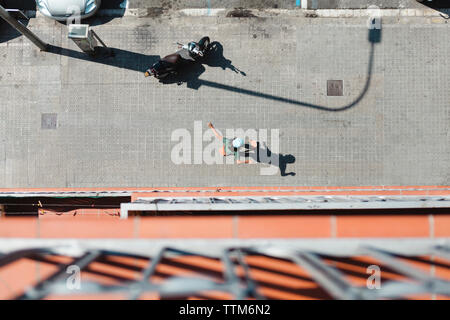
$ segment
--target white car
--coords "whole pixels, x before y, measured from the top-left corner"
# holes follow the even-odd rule
[[[81,20],[89,17],[95,14],[99,8],[102,0],[36,0],[37,7],[42,14],[50,18],[60,21],[64,21],[72,16],[75,17],[79,15]]]

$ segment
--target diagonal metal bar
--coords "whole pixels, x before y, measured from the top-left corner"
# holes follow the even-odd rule
[[[69,264],[61,266],[58,271],[53,274],[36,285],[30,290],[19,296],[15,299],[21,300],[25,300],[29,299],[36,300],[45,298],[49,294],[51,293],[51,285],[56,282],[63,280],[67,275],[66,271],[69,266],[74,265],[78,266],[82,270],[101,255],[101,251],[92,251],[84,254],[80,257],[75,259]]]
[[[420,281],[429,281],[433,279],[428,275],[416,268],[412,266],[410,266],[403,262],[399,259],[394,257],[394,254],[387,251],[372,247],[367,246],[362,249],[365,253],[370,255],[380,261],[384,263],[393,269],[410,278]]]
[[[64,295],[97,294],[120,293],[126,294],[130,292],[130,284],[125,283],[118,285],[104,285],[100,283],[89,281],[83,282],[82,288],[75,290],[71,290],[67,288],[65,281],[58,281],[47,285],[52,294]],[[145,291],[154,292],[158,292],[159,286],[149,285],[145,287]]]
[[[407,297],[409,295],[425,294],[430,293],[429,288],[421,283],[410,282],[390,281],[383,284],[382,289],[374,290],[374,296],[378,299],[395,299]]]
[[[168,248],[162,248],[155,257],[156,258],[152,259],[147,268],[143,271],[142,276],[142,278],[136,287],[132,292],[129,297],[130,300],[135,300],[139,298],[140,296],[144,291],[144,286],[148,283],[150,278],[153,276],[156,270],[158,264],[160,263],[164,256],[165,252]]]
[[[395,258],[393,254],[384,250],[379,249],[371,247],[364,247],[363,250],[378,260],[389,266],[389,267],[418,282],[423,286],[427,288],[427,292],[439,294],[450,295],[450,281],[448,281],[431,276],[423,272],[417,268],[409,265],[403,262],[399,259]]]
[[[256,285],[251,276],[250,267],[244,259],[245,255],[256,253],[291,260],[306,270],[317,283],[332,296],[339,299],[371,299],[404,297],[410,294],[435,293],[450,296],[450,281],[433,277],[401,261],[397,256],[428,255],[444,256],[448,254],[448,247],[440,241],[436,243],[420,242],[412,244],[409,238],[406,247],[396,241],[391,248],[396,248],[394,253],[378,249],[386,245],[373,246],[369,243],[363,244],[356,242],[350,246],[345,242],[340,250],[332,250],[332,256],[357,256],[367,254],[409,278],[413,282],[384,282],[380,290],[370,290],[352,286],[338,269],[325,263],[310,242],[300,246],[290,242],[284,242],[269,246],[267,242],[250,242],[245,246],[240,246],[239,243],[225,242],[212,248],[210,243],[196,242],[188,245],[183,241],[174,246],[174,242],[166,242],[158,246],[144,247],[139,252],[141,258],[150,258],[143,249],[150,250],[154,258],[142,272],[142,279],[134,281],[122,279],[120,284],[115,286],[106,286],[96,283],[83,283],[82,290],[73,291],[65,286],[66,268],[72,264],[77,264],[81,269],[85,268],[100,255],[113,255],[134,256],[138,253],[122,243],[123,252],[114,251],[121,246],[112,246],[98,243],[90,249],[84,249],[80,246],[81,251],[63,250],[66,246],[28,249],[15,251],[7,254],[0,254],[0,266],[10,263],[22,258],[38,259],[45,255],[60,255],[77,258],[71,264],[61,265],[59,271],[37,285],[31,290],[22,295],[18,299],[41,299],[52,293],[76,294],[85,292],[92,293],[122,292],[136,299],[143,293],[151,292],[170,297],[177,297],[181,295],[198,294],[203,291],[216,290],[233,294],[238,299],[252,297],[263,299],[258,294]],[[164,257],[183,255],[203,256],[221,260],[224,267],[223,271],[225,282],[220,283],[202,278],[184,277],[172,277],[157,285],[147,281],[155,272],[157,265]],[[245,285],[241,280],[236,271],[237,264],[244,269]],[[327,243],[326,246],[336,246],[335,242]],[[113,250],[99,250],[102,246]],[[414,251],[408,248],[414,245]]]
[[[244,258],[245,251],[241,249],[235,249],[232,251],[230,251],[230,253],[234,251],[236,253],[236,257],[239,264],[242,268],[244,272],[244,276],[246,280],[247,288],[247,295],[251,295],[253,297],[257,299],[262,300],[264,299],[264,297],[260,295],[257,287],[256,283],[251,276],[250,271],[250,269]]]
[[[229,256],[229,252],[234,248],[228,248],[223,251],[221,258],[221,260],[224,266],[224,277],[227,283],[230,287],[230,292],[234,295],[237,300],[242,300],[246,297],[246,292],[240,286],[240,281],[239,277],[235,274],[235,267]]]
[[[149,280],[156,270],[157,266],[162,260],[166,254],[173,253],[177,255],[198,256],[202,256],[210,258],[217,258],[197,252],[192,252],[175,248],[168,247],[164,247],[159,251],[155,257],[143,271],[141,280],[136,283],[131,285],[131,293],[129,297],[130,300],[135,300],[139,298],[146,290],[147,286],[148,288],[149,281],[151,286],[153,285]],[[178,278],[176,278],[171,280],[165,281],[171,285],[167,288],[164,284],[160,286],[161,289],[164,294],[169,295],[171,294],[172,286],[175,286],[179,292],[193,292],[196,290],[189,287],[187,281],[192,281],[193,288],[197,287],[202,283],[203,279],[187,278],[183,278],[184,283],[186,286],[186,288],[180,287],[176,282]],[[210,284],[205,286],[211,290],[217,289],[217,284],[210,281]]]
[[[7,265],[17,260],[19,260],[23,258],[26,258],[34,254],[51,254],[52,250],[48,249],[44,249],[38,248],[36,249],[28,249],[15,251],[8,254],[4,254],[0,256],[0,267]]]
[[[217,255],[210,255],[203,252],[197,250],[193,251],[194,250],[189,250],[181,249],[173,247],[169,247],[167,248],[168,254],[173,253],[177,255],[192,256],[200,256],[212,259],[216,259],[218,258]]]
[[[198,278],[190,277],[173,277],[166,281],[160,286],[159,291],[160,295],[164,297],[176,297],[194,295],[198,294],[205,291],[220,291],[231,292],[230,285],[214,282],[214,281],[197,277]]]
[[[172,279],[172,285],[181,279],[183,279],[185,286],[186,284],[187,289],[180,288],[178,289],[185,293],[193,293],[205,290],[218,290],[228,292],[234,295],[237,299],[241,300],[247,297],[246,290],[240,286],[240,280],[234,271],[235,267],[229,256],[230,251],[234,250],[234,248],[228,248],[223,251],[221,256],[219,257],[224,266],[224,273],[225,283],[219,284],[209,280],[192,278],[180,278]],[[191,251],[175,248],[169,248],[170,252],[177,254],[186,255],[201,256],[213,259],[218,259],[216,255],[207,254],[197,251]],[[162,290],[166,292],[166,285],[162,284]],[[189,289],[191,288],[197,288],[197,290]],[[200,285],[203,289],[200,291]]]
[[[436,255],[437,256],[442,257],[447,260],[450,260],[450,250],[448,247],[438,246],[432,248],[432,253]]]
[[[176,277],[168,280],[161,284],[152,284],[147,282],[143,284],[139,284],[139,289],[141,290],[141,294],[148,293],[156,293],[163,297],[175,297],[195,295],[202,291],[219,291],[230,292],[229,286],[226,284],[222,284],[201,278],[181,277]],[[129,294],[133,289],[129,288],[137,284],[135,282],[118,285],[105,285],[95,282],[84,282],[82,288],[79,290],[74,291],[67,288],[64,281],[59,281],[48,286],[53,294],[103,294],[108,293]]]
[[[253,297],[261,300],[263,298],[259,293],[256,283],[253,278],[252,278],[250,273],[250,269],[244,258],[244,254],[242,250],[238,250],[237,253],[237,258],[238,262],[241,266],[242,267],[244,272],[244,276],[246,280],[247,286],[247,292]]]
[[[307,271],[324,289],[334,297],[338,299],[359,299],[362,297],[358,293],[358,288],[354,287],[348,282],[345,280],[345,276],[338,270],[323,263],[317,255],[313,253],[304,252],[300,252],[291,258],[296,263]]]

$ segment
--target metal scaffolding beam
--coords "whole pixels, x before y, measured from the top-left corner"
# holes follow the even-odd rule
[[[96,251],[87,251],[79,257],[75,259],[69,264],[61,266],[58,271],[53,274],[49,277],[41,281],[32,288],[28,290],[22,295],[16,299],[23,300],[36,300],[43,299],[52,292],[51,284],[61,281],[65,282],[67,274],[66,272],[68,267],[73,265],[77,266],[81,271],[85,268],[96,259],[100,256],[100,252]]]
[[[257,255],[290,261],[306,271],[317,284],[331,296],[337,299],[358,299],[401,298],[411,294],[426,293],[450,296],[450,282],[417,269],[401,260],[406,257],[432,256],[443,248],[448,248],[448,239],[413,239],[409,243],[410,250],[405,250],[405,245],[399,244],[397,239],[384,239],[372,245],[356,240],[337,241],[333,239],[321,241],[314,246],[309,246],[308,241],[298,240],[284,242],[265,240],[240,241],[241,245],[235,246],[226,241],[217,239],[215,241],[183,240],[186,246],[178,246],[176,241],[169,246],[163,245],[161,241],[140,241],[142,248],[147,248],[148,254],[138,256],[149,261],[148,266],[141,270],[141,276],[135,280],[124,281],[116,285],[105,285],[95,282],[84,282],[81,289],[76,291],[77,294],[121,293],[132,299],[136,299],[147,293],[158,294],[162,297],[179,297],[198,294],[211,290],[230,294],[236,299],[256,298],[264,299],[244,257]],[[62,264],[55,273],[17,297],[19,299],[42,299],[51,294],[73,295],[74,291],[66,288],[66,268],[70,265],[77,265],[84,272],[90,272],[89,265],[102,257],[115,256],[137,258],[136,253],[132,250],[127,250],[123,240],[108,239],[111,245],[118,248],[113,250],[101,246],[99,241],[93,241],[90,246],[71,239],[63,245],[57,241],[50,245],[27,250],[23,249],[27,241],[30,248],[37,242],[33,240],[16,239],[23,247],[18,250],[6,250],[0,246],[0,268],[24,258],[45,262],[49,255],[72,257],[73,261],[69,264]],[[331,254],[323,246],[330,246],[338,253],[327,256],[332,258],[364,256],[377,261],[395,271],[407,281],[391,280],[383,283],[382,289],[374,290],[351,283],[337,267],[325,261],[324,253]],[[202,277],[184,276],[173,276],[161,282],[156,283],[151,280],[160,264],[164,264],[164,259],[181,256],[194,256],[214,259],[220,262],[223,267],[223,283]],[[236,263],[244,269],[240,277],[236,272]],[[106,258],[101,260],[102,264],[112,263]]]

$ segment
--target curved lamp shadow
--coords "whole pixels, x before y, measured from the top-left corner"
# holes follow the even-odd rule
[[[187,87],[198,90],[202,85],[224,90],[230,91],[271,100],[311,108],[318,110],[335,112],[348,110],[358,104],[365,96],[370,86],[373,66],[374,53],[375,49],[375,44],[381,42],[381,37],[382,33],[381,29],[369,29],[368,40],[371,43],[370,48],[368,66],[366,82],[360,94],[350,103],[341,107],[334,108],[286,98],[264,93],[229,85],[227,85],[212,81],[197,78],[199,74],[191,76],[185,77],[185,82],[187,83]],[[210,66],[219,66],[226,69],[227,67],[236,72],[241,72],[233,70],[234,66],[231,65],[231,61],[224,58],[222,59],[216,60],[216,64],[212,62]],[[220,54],[220,47],[218,51]],[[209,65],[208,62],[205,63]]]
[[[381,42],[381,29],[371,29],[369,32],[368,39],[371,44],[370,49],[366,83],[361,92],[355,100],[344,106],[336,108],[332,108],[301,101],[281,97],[263,93],[252,90],[237,87],[223,84],[207,80],[198,79],[198,83],[195,87],[197,88],[203,85],[216,88],[240,93],[272,100],[279,102],[297,105],[311,108],[324,111],[330,111],[334,112],[347,110],[353,107],[361,101],[367,92],[370,86],[372,73],[375,44]]]
[[[199,84],[197,88],[203,85],[220,89],[237,92],[241,94],[245,94],[253,96],[272,100],[280,102],[302,106],[312,108],[319,110],[328,111],[343,111],[351,108],[360,102],[363,98],[367,92],[370,86],[371,79],[371,75],[373,63],[374,47],[372,43],[370,54],[367,79],[363,89],[359,95],[355,100],[348,104],[344,106],[337,108],[332,108],[328,107],[286,98],[281,97],[255,91],[232,86],[219,83],[207,80],[198,79]]]

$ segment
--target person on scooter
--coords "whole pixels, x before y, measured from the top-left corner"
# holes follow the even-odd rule
[[[186,45],[183,45],[182,48],[188,50],[188,51],[190,54],[191,55],[196,55],[203,56],[203,52],[200,49],[199,45],[195,42],[190,42]]]

